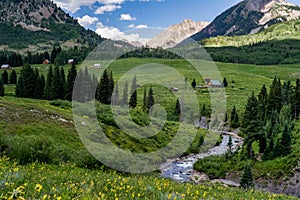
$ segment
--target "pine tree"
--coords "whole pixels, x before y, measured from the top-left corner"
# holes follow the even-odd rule
[[[176,115],[180,115],[181,113],[181,108],[179,99],[176,100],[175,113]]]
[[[110,71],[109,77],[108,81],[109,79],[108,86],[108,101],[110,105],[111,101],[111,100],[114,89],[115,85],[114,87],[115,83],[114,85],[114,80],[112,71]]]
[[[231,112],[230,119],[230,124],[231,128],[238,128],[239,126],[239,117],[235,106],[234,106]]]
[[[136,76],[135,76],[132,82],[131,89],[131,95],[130,99],[129,104],[131,108],[136,108],[137,104],[137,83]]]
[[[240,183],[240,187],[244,189],[248,189],[254,187],[254,180],[252,174],[251,167],[249,163],[248,163],[244,166],[244,170]]]
[[[147,110],[147,92],[146,88],[144,88],[143,99],[143,111],[146,112]]]
[[[274,158],[274,140],[273,138],[275,137],[271,136],[268,142],[267,148],[266,148],[264,153],[263,156],[263,160],[270,160]]]
[[[147,104],[147,111],[150,112],[151,107],[155,104],[154,100],[153,91],[152,87],[150,87],[148,95]]]
[[[16,86],[16,96],[18,97],[29,98],[33,98],[35,87],[35,79],[36,81],[35,75],[33,70],[31,66],[25,65],[27,66],[23,66],[20,73],[20,77],[19,78],[18,83]]]
[[[192,87],[195,88],[197,84],[196,83],[195,79],[194,78],[191,84]]]
[[[272,84],[270,88],[270,90],[267,103],[267,116],[269,116],[271,115],[273,110],[278,112],[279,113],[281,109],[282,105],[282,92],[281,83],[280,79],[277,79],[277,77],[275,77]]]
[[[4,96],[5,94],[5,90],[4,85],[1,77],[0,79],[0,96]]]
[[[109,77],[107,71],[108,70],[105,70],[99,82],[96,93],[96,99],[102,103],[105,104],[110,104],[109,97],[109,89],[108,91],[109,85]]]
[[[263,134],[261,130],[262,130],[262,123],[260,119],[259,110],[259,102],[253,92],[251,96],[251,97],[248,98],[248,101],[245,110],[242,125],[242,129],[241,129],[245,136],[244,146],[248,147],[247,148],[248,157],[252,159],[252,145],[253,141],[258,140],[261,136]]]
[[[228,120],[228,113],[226,111],[224,119],[225,124],[227,124]]]
[[[67,79],[67,81],[65,89],[65,99],[69,101],[72,101],[72,97],[74,84],[76,79],[77,73],[75,64],[73,63],[71,67],[68,72]]]
[[[51,86],[51,90],[53,93],[53,95],[51,99],[60,99],[63,95],[63,90],[61,80],[60,70],[58,66],[56,66],[54,67],[53,76],[53,81]]]
[[[112,105],[119,105],[119,87],[117,83],[116,86],[112,96]]]
[[[61,67],[60,74],[60,80],[62,92],[61,93],[60,99],[65,99],[66,87],[66,79],[64,69],[65,68]]]
[[[8,84],[8,74],[6,70],[4,70],[2,74],[2,83],[4,84]]]
[[[52,91],[53,93],[52,89],[53,85],[53,69],[51,64],[50,66],[47,74],[47,78],[44,91],[44,98],[47,100],[53,100],[53,96]]]
[[[262,87],[260,92],[258,96],[259,106],[260,115],[260,119],[265,122],[267,115],[266,117],[267,107],[266,107],[268,100],[268,96],[267,89],[265,85],[262,86],[264,87]]]
[[[13,69],[10,75],[10,78],[9,83],[12,84],[16,84],[17,82],[17,75],[15,70]]]
[[[274,157],[277,157],[286,156],[290,154],[292,150],[291,143],[291,133],[290,129],[287,122],[286,124],[285,122],[284,128],[282,132],[281,136],[277,141],[274,147]]]
[[[223,85],[225,88],[229,85],[228,84],[226,77],[224,77],[223,81]]]

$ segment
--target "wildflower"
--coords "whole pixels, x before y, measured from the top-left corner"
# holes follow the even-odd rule
[[[44,187],[40,184],[36,184],[35,190],[39,193],[42,189]]]

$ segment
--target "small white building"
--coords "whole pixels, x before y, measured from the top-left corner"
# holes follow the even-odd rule
[[[73,64],[74,63],[74,59],[68,59],[68,64]]]
[[[9,69],[13,68],[8,64],[3,64],[1,67],[2,70]]]
[[[94,69],[101,69],[101,64],[95,64],[91,67]]]

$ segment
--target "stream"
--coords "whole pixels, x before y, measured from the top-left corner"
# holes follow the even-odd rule
[[[193,166],[196,161],[212,155],[220,155],[225,154],[228,148],[229,135],[223,135],[223,139],[221,144],[208,150],[208,151],[204,153],[188,155],[188,156],[175,159],[176,160],[171,160],[163,164],[161,167],[162,174],[161,175],[162,177],[167,178],[174,180],[178,182],[188,182],[192,181],[191,178],[199,172],[193,170]],[[235,135],[232,135],[233,148],[232,149],[233,151],[237,150],[238,146],[242,146],[243,139]],[[228,185],[238,186],[238,184],[232,181],[223,179],[222,179],[221,179],[215,181],[218,181]]]

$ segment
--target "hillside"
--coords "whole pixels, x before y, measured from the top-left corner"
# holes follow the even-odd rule
[[[235,47],[250,45],[254,45],[258,43],[260,43],[277,40],[277,41],[290,39],[299,40],[300,38],[300,19],[296,19],[298,20],[294,20],[277,24],[271,26],[265,30],[256,34],[239,36],[221,36],[204,39],[201,42],[202,45],[206,47],[212,47],[233,46],[237,46]]]
[[[0,2],[0,32],[1,36],[0,41],[0,49],[5,50],[17,50],[20,52],[30,51],[32,52],[50,50],[52,49],[54,44],[58,44],[64,47],[71,47],[78,46],[93,47],[100,43],[103,39],[92,31],[84,29],[83,27],[79,25],[77,21],[71,17],[50,0],[38,0],[34,1],[20,0],[4,0]]]
[[[270,25],[299,18],[300,14],[300,8],[283,0],[244,0],[236,5],[223,12],[223,13],[216,17],[214,21],[200,32],[190,37],[198,41],[206,38],[218,36],[227,36],[240,35],[253,34],[265,29],[269,27]]]
[[[152,39],[147,43],[148,46],[152,48],[160,47],[165,48],[171,48],[175,46],[182,41],[188,37],[200,31],[204,28],[210,23],[206,22],[195,22],[191,20],[184,20],[184,21],[178,24],[173,25],[169,27],[161,33]]]

